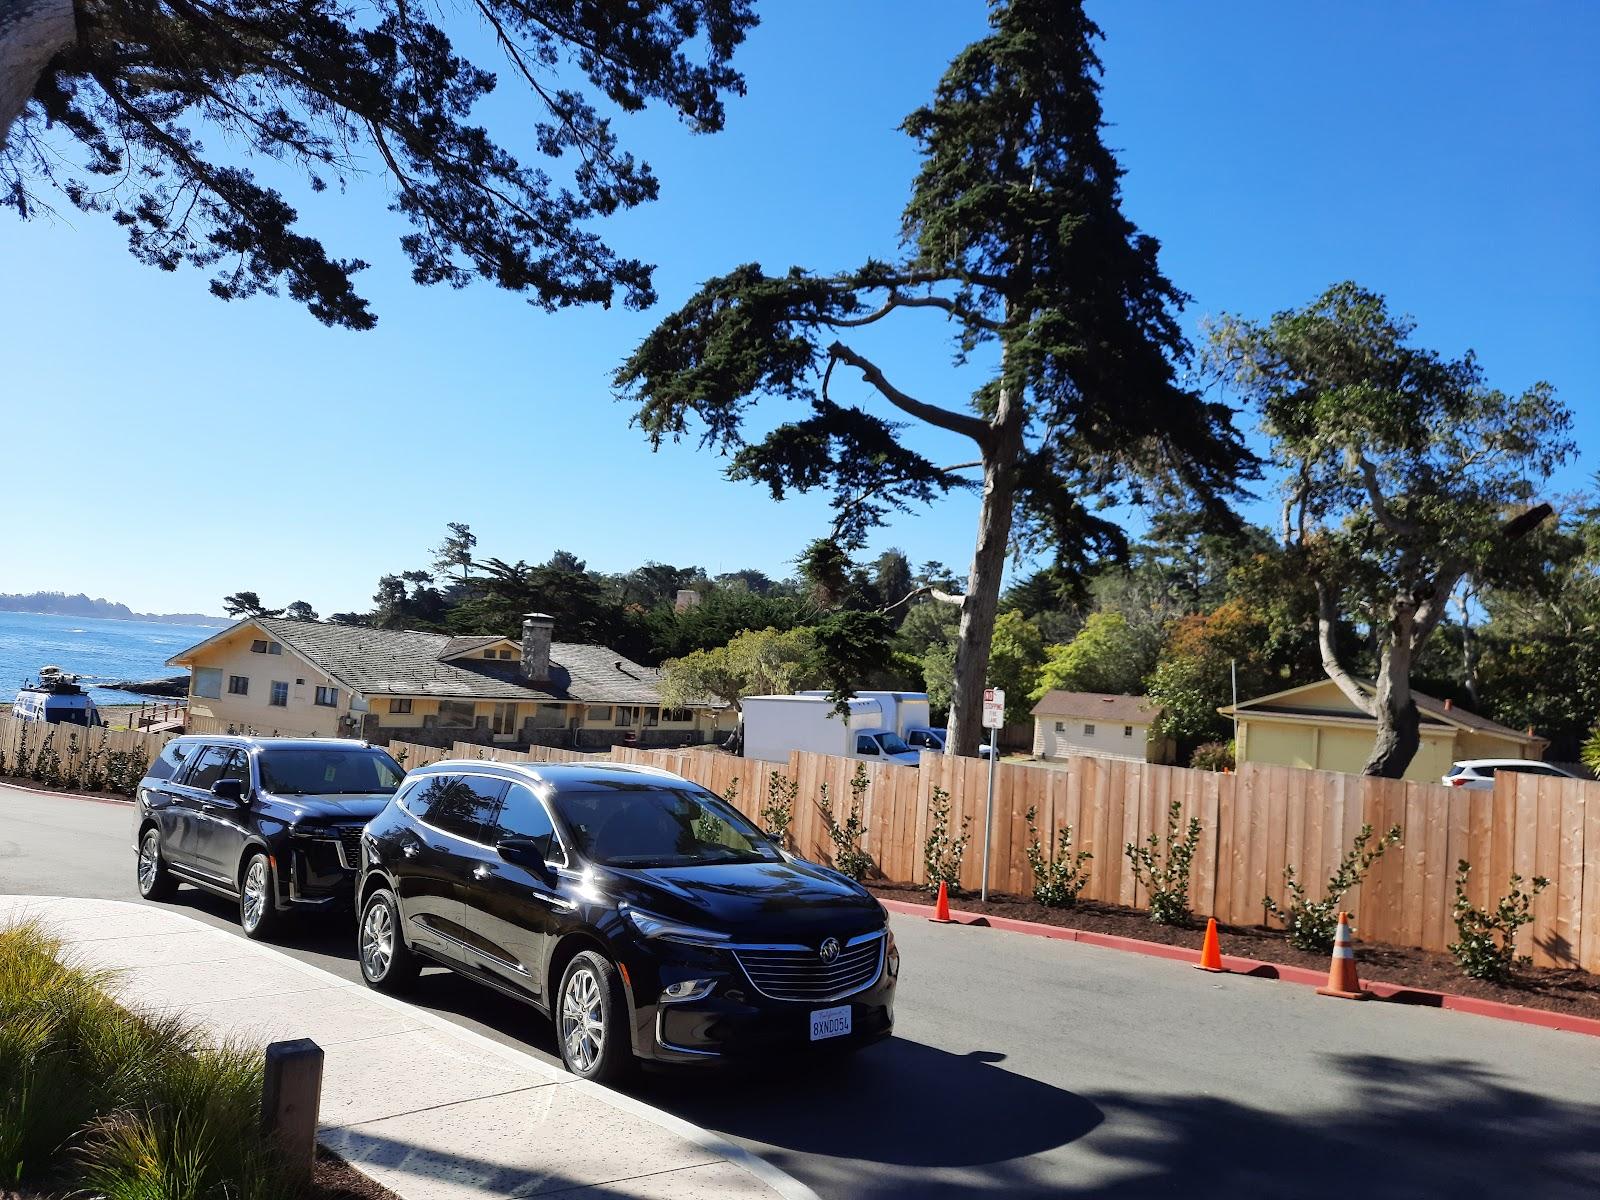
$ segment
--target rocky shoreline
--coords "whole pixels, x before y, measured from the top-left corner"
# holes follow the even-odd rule
[[[98,688],[121,691],[139,695],[162,697],[182,697],[188,694],[190,677],[186,674],[171,677],[141,681],[119,681],[95,680],[93,685]]]

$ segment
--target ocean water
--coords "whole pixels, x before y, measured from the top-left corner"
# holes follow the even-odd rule
[[[35,678],[41,665],[56,665],[70,673],[80,674],[97,704],[139,703],[143,696],[94,686],[94,680],[145,680],[183,673],[163,665],[168,657],[215,634],[217,629],[182,625],[22,613],[0,612],[0,710],[9,712],[11,699],[24,680]]]

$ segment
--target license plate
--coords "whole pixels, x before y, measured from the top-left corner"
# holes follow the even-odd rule
[[[810,1041],[818,1041],[847,1035],[851,1033],[852,1008],[846,1005],[827,1009],[816,1010],[811,1013]]]

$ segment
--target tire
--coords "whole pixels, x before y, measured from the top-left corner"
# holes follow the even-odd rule
[[[177,881],[168,870],[161,854],[159,829],[152,825],[141,835],[136,862],[136,882],[139,893],[143,899],[156,902],[163,902],[172,899],[177,889]]]
[[[420,971],[420,960],[405,944],[398,907],[393,894],[384,888],[371,893],[363,907],[358,925],[358,957],[363,981],[374,990],[387,993],[400,993],[414,983]]]
[[[579,1077],[606,1084],[619,1082],[631,1073],[636,1064],[632,1054],[628,1024],[628,1008],[619,973],[612,963],[596,951],[583,951],[574,956],[565,969],[554,1009],[554,1019],[558,1048],[566,1069]]]
[[[240,924],[245,935],[254,940],[271,940],[282,926],[282,916],[277,909],[272,865],[266,853],[258,850],[248,856],[240,876]]]

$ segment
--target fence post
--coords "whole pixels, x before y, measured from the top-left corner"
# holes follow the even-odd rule
[[[301,1180],[310,1179],[313,1169],[319,1113],[324,1051],[310,1038],[270,1043],[266,1049],[261,1113],[263,1134],[276,1145],[289,1174]]]

